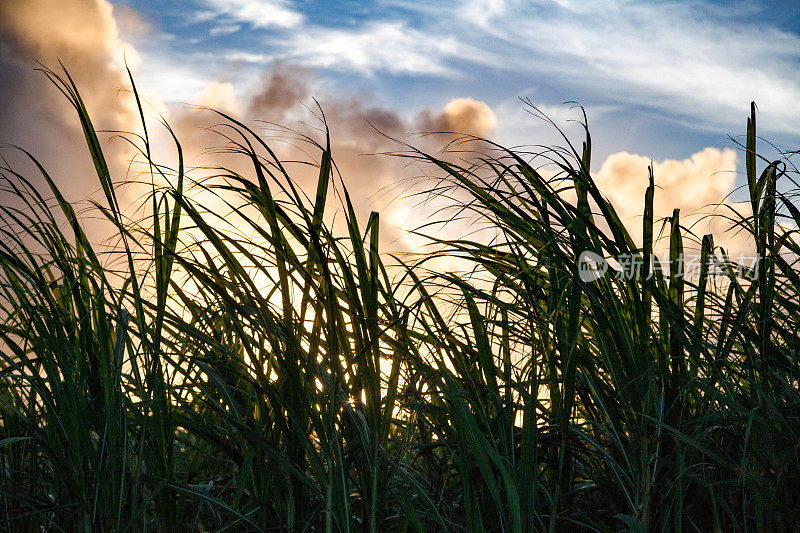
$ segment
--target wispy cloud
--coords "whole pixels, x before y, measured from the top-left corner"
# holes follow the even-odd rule
[[[213,36],[223,35],[227,35],[235,33],[241,30],[242,26],[239,24],[227,24],[223,25],[217,26],[211,29],[209,33]]]
[[[481,26],[487,26],[493,20],[506,13],[508,8],[508,2],[505,0],[466,0],[460,9],[462,18],[469,20]]]
[[[358,29],[349,30],[319,27],[308,28],[295,34],[288,45],[289,56],[307,65],[340,70],[354,70],[370,76],[378,72],[421,74],[452,75],[455,71],[447,65],[447,59],[486,56],[476,48],[460,42],[454,37],[415,29],[402,22],[381,22],[369,23]]]
[[[526,8],[518,4],[484,12],[495,17],[490,24],[481,24],[482,19],[475,17],[476,1],[470,0],[462,4],[462,20],[475,23],[491,36],[484,46],[491,47],[504,43],[509,57],[503,66],[513,70],[526,69],[529,75],[545,74],[563,80],[565,87],[578,86],[602,98],[660,109],[672,115],[691,117],[696,126],[716,129],[730,126],[732,113],[738,122],[751,99],[757,101],[774,129],[800,134],[800,111],[795,104],[800,97],[800,73],[796,67],[800,58],[800,37],[792,33],[736,19],[724,11],[695,3],[605,2],[601,5],[595,2],[581,3],[564,0],[545,2]]]
[[[257,28],[267,28],[274,27],[289,28],[299,26],[304,20],[303,15],[291,8],[290,4],[284,0],[206,0],[207,5],[218,14],[223,15],[232,20],[244,23],[248,23]]]

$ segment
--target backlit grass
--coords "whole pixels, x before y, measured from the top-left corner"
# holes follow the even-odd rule
[[[642,256],[646,272],[662,221],[653,220],[653,177],[643,202],[641,248],[591,178],[589,130],[581,146],[541,151],[558,174],[543,176],[529,155],[492,145],[478,169],[412,150],[403,154],[438,174],[437,193],[451,196],[461,214],[490,227],[499,238],[439,240],[430,256],[399,260],[380,251],[380,215],[359,221],[326,141],[307,141],[319,156],[317,190],[302,191],[265,141],[244,124],[222,114],[230,149],[250,165],[247,175],[225,170],[202,186],[228,208],[224,214],[195,202],[176,138],[177,158],[170,167],[151,160],[149,136],[132,137],[156,182],[147,199],[148,215],[133,224],[116,198],[119,177],[110,175],[97,135],[71,78],[47,71],[76,109],[105,199],[95,207],[116,231],[119,245],[113,262],[86,238],[81,219],[42,167],[36,177],[1,169],[8,202],[0,206],[0,341],[0,522],[12,531],[388,531],[623,531],[795,530],[800,506],[799,313],[797,172],[788,160],[764,161],[756,151],[755,110],[748,121],[745,160],[751,212],[735,220],[762,259],[754,271],[734,270],[711,237],[691,236],[676,213],[666,222],[671,258],[677,258],[691,237],[701,240],[703,258],[719,258],[722,272],[689,278],[674,269],[632,279],[580,280],[578,258],[585,249],[606,257]],[[468,277],[427,268],[431,258],[456,256],[474,272]],[[346,223],[334,231],[332,204]]]

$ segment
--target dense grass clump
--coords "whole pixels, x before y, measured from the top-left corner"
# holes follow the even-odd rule
[[[557,171],[543,176],[530,155],[489,144],[480,165],[468,166],[413,150],[403,155],[439,171],[436,193],[450,196],[461,214],[490,228],[496,238],[440,240],[429,257],[389,261],[379,250],[379,214],[360,222],[333,162],[329,144],[306,140],[320,154],[316,194],[307,197],[266,142],[246,125],[220,114],[229,150],[250,164],[247,175],[222,168],[214,179],[192,184],[185,172],[179,141],[174,169],[152,161],[148,134],[131,137],[153,178],[145,217],[127,220],[95,130],[70,77],[47,71],[77,111],[106,201],[95,206],[115,229],[119,243],[111,254],[98,252],[44,167],[36,178],[2,168],[5,187],[0,244],[0,519],[5,530],[302,531],[553,531],[794,530],[800,517],[800,365],[800,278],[796,269],[800,215],[794,184],[797,173],[788,160],[764,161],[756,153],[755,111],[748,122],[745,154],[751,213],[733,220],[762,258],[755,269],[738,269],[708,235],[699,240],[704,266],[697,277],[685,277],[679,269],[651,269],[655,230],[665,222],[671,260],[677,259],[694,237],[675,214],[666,221],[653,220],[653,175],[643,203],[643,245],[638,247],[591,177],[589,130],[582,148],[554,148],[535,155]],[[649,276],[581,280],[579,258],[586,249],[604,257],[638,256]],[[455,256],[473,272],[468,276],[434,270],[430,259]],[[198,190],[226,208],[205,209],[191,194]],[[345,224],[333,225],[330,207],[338,201]],[[46,195],[33,184],[43,180],[50,188]]]

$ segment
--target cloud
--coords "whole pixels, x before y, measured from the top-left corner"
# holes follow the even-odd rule
[[[488,26],[491,22],[507,12],[508,4],[507,0],[466,0],[461,8],[461,14],[462,18],[483,27]]]
[[[738,125],[751,100],[758,102],[766,122],[776,131],[800,134],[800,113],[794,103],[800,99],[800,73],[795,67],[800,57],[800,36],[770,26],[737,20],[729,10],[699,7],[696,3],[606,2],[541,2],[528,6],[517,5],[481,28],[484,33],[468,43],[493,50],[506,50],[507,59],[497,66],[514,72],[524,71],[528,76],[547,75],[551,82],[591,95],[592,99],[658,109],[668,116],[679,117],[689,125],[714,130]],[[480,25],[480,21],[465,17],[464,21]],[[464,10],[474,4],[466,1]]]
[[[418,226],[444,204],[435,200],[426,207],[428,215],[423,217],[408,182],[401,181],[415,173],[404,160],[377,154],[394,151],[400,148],[390,137],[402,139],[411,132],[448,131],[492,138],[497,125],[495,113],[486,103],[470,98],[454,98],[438,111],[425,109],[408,118],[391,109],[370,104],[368,98],[324,91],[317,85],[314,70],[279,61],[260,77],[258,84],[238,102],[229,83],[213,82],[195,97],[194,103],[230,111],[243,120],[261,120],[288,125],[319,140],[318,121],[312,114],[311,97],[315,95],[323,109],[331,131],[332,153],[360,216],[365,217],[370,210],[381,211],[385,226],[384,245],[396,250],[413,250],[419,248],[420,240],[405,232]],[[656,186],[654,208],[656,219],[669,216],[675,208],[681,209],[683,225],[692,227],[696,234],[714,233],[716,242],[734,250],[743,250],[747,245],[729,233],[727,224],[720,218],[701,219],[704,214],[725,212],[724,202],[735,186],[737,155],[733,150],[708,147],[683,160],[667,159],[653,163]],[[641,242],[641,221],[650,157],[620,151],[608,157],[594,174],[602,193],[610,199],[637,242]],[[206,129],[218,121],[216,117],[203,110],[184,109],[172,114],[172,120],[189,153],[199,154],[201,150],[219,145],[223,140]],[[317,154],[304,151],[301,145],[286,142],[291,136],[287,133],[268,128],[266,135],[281,158],[290,161],[306,161]],[[318,175],[313,168],[299,165],[292,167],[292,175],[304,190],[312,191]],[[422,138],[412,142],[431,152],[439,151],[453,137],[445,135]],[[248,176],[247,162],[214,154],[207,161],[234,167],[242,163],[240,171]],[[574,110],[560,119],[576,118]],[[465,231],[462,227],[446,231]],[[377,134],[369,125],[386,135]]]
[[[167,98],[182,93],[198,105],[214,107],[249,121],[258,119],[287,124],[320,139],[311,95],[319,99],[331,128],[334,157],[361,215],[372,209],[382,210],[385,224],[402,226],[383,233],[385,241],[400,239],[407,250],[418,245],[403,232],[424,221],[398,182],[410,172],[402,159],[372,155],[400,148],[371,127],[397,139],[412,131],[453,131],[491,138],[504,123],[487,104],[470,98],[453,98],[442,109],[403,113],[374,103],[368,96],[324,90],[317,68],[352,70],[370,76],[378,73],[454,76],[458,60],[482,64],[501,50],[513,51],[497,68],[518,70],[529,76],[548,72],[557,83],[568,74],[589,88],[603,87],[606,99],[662,108],[664,112],[696,116],[698,125],[720,124],[739,113],[755,95],[768,122],[787,131],[798,131],[794,102],[800,97],[798,74],[785,66],[798,58],[800,38],[774,29],[750,31],[734,24],[705,26],[716,14],[690,15],[685,9],[631,3],[627,9],[561,2],[562,7],[541,10],[538,17],[523,16],[514,2],[471,2],[456,12],[482,28],[454,37],[445,31],[433,32],[425,25],[441,25],[446,9],[432,8],[433,19],[417,27],[401,21],[368,22],[351,31],[310,25],[286,3],[239,0],[226,4],[213,0],[206,21],[215,20],[219,29],[241,25],[289,29],[282,50],[240,56],[240,61],[273,65],[248,92],[245,85],[233,85],[226,72],[214,74],[195,65],[166,66],[155,61],[152,84],[139,77],[140,86],[156,88]],[[133,41],[147,37],[152,29],[135,11],[100,0],[68,0],[57,3],[35,0],[26,3],[0,2],[0,88],[2,139],[34,149],[74,199],[98,188],[72,110],[44,77],[33,71],[33,58],[51,65],[60,57],[75,77],[98,128],[130,130],[137,126],[128,95],[117,92],[127,84],[119,65],[123,50],[135,51],[120,36]],[[708,210],[734,188],[737,155],[732,150],[706,148],[681,161],[669,159],[656,163],[656,216],[668,216],[675,207],[681,208],[685,225],[697,222],[697,234],[713,231],[719,242],[726,242],[721,221],[704,226],[688,214]],[[621,151],[608,157],[597,173],[598,182],[638,238],[649,158]],[[169,115],[190,156],[225,141],[205,129],[220,120],[207,111],[170,106]],[[278,154],[285,159],[308,160],[308,154],[289,142],[277,142]],[[295,177],[311,191],[317,175],[312,168],[297,166]],[[121,178],[128,153],[122,142],[110,150]],[[425,138],[418,143],[430,151],[442,147],[446,138]],[[206,154],[204,163],[236,165],[225,156]],[[287,133],[267,131],[270,140],[286,141]],[[293,64],[273,60],[280,51],[287,53]],[[504,50],[498,43],[514,44]]]
[[[299,26],[304,20],[303,15],[288,7],[288,2],[281,0],[207,0],[207,5],[217,14],[236,21],[250,24],[257,28],[267,28],[274,27],[289,28]]]
[[[132,8],[123,4],[113,5],[113,17],[119,32],[120,37],[128,41],[138,42],[153,34],[153,28],[151,22],[145,18],[138,12]]]
[[[482,138],[490,138],[494,133],[497,123],[496,115],[488,105],[483,102],[468,98],[454,98],[439,113],[435,114],[428,110],[424,111],[419,115],[418,120],[422,130],[433,132],[449,132],[472,135]]]
[[[297,106],[310,95],[310,83],[313,76],[312,70],[294,65],[288,65],[281,61],[276,61],[270,71],[261,74],[260,87],[251,97],[248,106],[248,116],[264,120],[279,121],[283,119],[287,111]]]
[[[221,25],[213,28],[208,32],[212,36],[225,35],[229,35],[237,32],[241,30],[242,26],[238,24],[229,24],[227,25]]]
[[[723,200],[733,189],[736,176],[736,152],[728,148],[721,150],[710,146],[684,160],[667,159],[653,164],[654,177],[657,188],[654,204],[655,216],[669,216],[676,207],[686,212],[697,212]],[[605,160],[596,176],[597,185],[612,201],[622,216],[628,218],[642,213],[644,194],[648,184],[648,166],[652,160],[640,155],[620,152],[611,155]]]
[[[239,106],[235,94],[233,84],[226,82],[213,81],[208,85],[194,98],[193,103],[199,106],[206,107],[218,110],[228,114],[239,114]]]
[[[150,78],[164,89],[165,97],[185,101],[199,88],[180,90],[180,81],[187,76],[207,82],[225,71],[250,76],[279,56],[310,67],[353,74],[346,82],[350,87],[386,73],[410,77],[447,77],[446,83],[467,79],[486,92],[490,77],[502,77],[507,86],[490,89],[497,100],[516,97],[527,87],[536,103],[578,99],[594,110],[603,105],[624,108],[625,120],[643,128],[666,120],[668,125],[652,137],[668,137],[668,129],[693,129],[687,139],[705,136],[695,147],[688,147],[690,140],[659,144],[663,154],[673,155],[710,144],[708,132],[739,132],[749,103],[754,98],[761,108],[762,131],[781,144],[771,132],[800,134],[800,112],[794,104],[800,97],[800,72],[794,67],[800,58],[800,37],[758,17],[740,17],[734,8],[720,8],[693,2],[593,1],[444,0],[440,2],[405,1],[388,3],[388,10],[366,8],[346,21],[304,16],[294,2],[243,0],[203,0],[210,11],[188,16],[193,22],[214,25],[214,33],[243,26],[236,40],[198,42],[206,57],[189,59],[178,69],[163,68]],[[623,148],[643,152],[644,141],[628,138],[608,121],[592,124],[599,131],[606,125],[614,142],[628,142]],[[514,144],[523,140],[522,134],[506,135],[508,121],[500,119],[499,136]],[[423,82],[414,86],[421,92],[438,90]],[[189,62],[194,74],[186,74]],[[159,80],[172,77],[175,83]]]
[[[153,54],[146,50],[145,60],[134,71],[136,84],[140,90],[144,89],[158,95],[161,100],[168,104],[184,104],[192,100],[194,96],[211,82],[219,77],[207,71],[178,54]],[[208,63],[208,59],[202,59]]]
[[[283,161],[307,161],[320,158],[318,151],[297,140],[294,134],[259,121],[285,125],[322,142],[318,111],[311,97],[319,101],[331,134],[331,152],[359,216],[365,220],[371,210],[381,211],[383,245],[395,250],[407,250],[419,244],[405,232],[420,224],[420,218],[413,215],[418,199],[407,197],[410,192],[404,178],[413,176],[416,170],[407,168],[407,160],[383,154],[403,148],[394,139],[406,140],[408,135],[420,131],[449,131],[491,137],[496,124],[494,113],[485,103],[469,98],[455,98],[438,111],[426,109],[407,117],[389,108],[373,104],[368,94],[349,94],[320,88],[315,70],[277,60],[252,89],[237,100],[229,84],[213,82],[195,96],[194,104],[238,110],[237,118],[253,123]],[[190,164],[222,165],[251,176],[246,159],[207,151],[226,142],[210,130],[220,119],[206,110],[184,107],[171,109],[170,120],[183,144]],[[305,192],[314,191],[319,171],[306,165],[287,163],[292,177]],[[426,137],[417,143],[431,151],[439,151],[451,137]]]
[[[730,224],[718,215],[730,215],[728,195],[735,189],[737,153],[729,148],[721,149],[708,147],[682,160],[669,159],[652,163],[656,188],[654,196],[654,221],[672,215],[673,209],[681,209],[681,224],[692,229],[698,238],[708,233],[713,233],[716,243],[736,252],[747,249],[746,240],[729,232]],[[612,203],[636,242],[641,244],[642,234],[642,217],[645,193],[648,183],[648,166],[651,162],[650,158],[626,152],[620,152],[611,155],[605,160],[595,176],[599,189]],[[656,222],[656,237],[661,226]],[[667,246],[665,241],[661,247]]]
[[[24,2],[0,2],[0,70],[3,74],[0,84],[0,122],[3,126],[0,141],[17,144],[28,149],[40,158],[69,198],[79,198],[100,187],[93,175],[93,167],[74,111],[60,92],[39,72],[35,72],[36,60],[56,69],[61,60],[74,78],[97,129],[130,131],[136,127],[136,117],[128,95],[117,93],[127,85],[120,66],[126,45],[120,40],[111,4],[102,0],[68,0],[57,2],[32,0]],[[124,143],[118,142],[108,146],[106,155],[117,177],[123,178],[130,150]],[[12,152],[4,150],[4,154],[13,157]]]
[[[261,65],[268,63],[277,58],[274,55],[257,53],[253,53],[237,51],[224,54],[223,56],[225,60],[234,63],[249,63]]]
[[[414,29],[402,22],[370,22],[360,29],[346,30],[318,27],[310,27],[293,35],[288,45],[288,55],[295,60],[310,66],[342,70],[354,70],[367,75],[383,72],[398,74],[452,75],[454,71],[445,64],[448,58],[463,57],[470,55],[481,56],[480,52],[474,48],[461,43],[454,37]]]

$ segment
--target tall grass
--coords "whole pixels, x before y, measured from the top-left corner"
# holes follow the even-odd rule
[[[0,517],[6,530],[303,531],[552,531],[793,530],[798,522],[800,467],[798,456],[798,309],[796,170],[788,160],[764,161],[756,150],[755,108],[750,115],[744,147],[751,214],[733,214],[763,259],[753,271],[737,269],[709,235],[700,239],[704,266],[717,257],[723,279],[705,267],[695,279],[674,268],[648,276],[580,280],[578,258],[586,249],[605,257],[638,256],[648,272],[659,227],[666,227],[673,264],[693,237],[676,212],[666,222],[653,219],[654,176],[643,200],[643,244],[639,248],[590,175],[591,140],[587,128],[584,144],[526,154],[483,141],[488,155],[470,167],[412,149],[403,155],[436,169],[443,181],[435,187],[461,212],[496,233],[494,240],[431,239],[436,251],[420,259],[389,260],[379,249],[380,215],[361,222],[334,163],[329,140],[302,139],[319,154],[317,191],[303,191],[269,145],[245,124],[219,113],[228,150],[249,164],[246,175],[224,168],[202,183],[189,179],[176,137],[177,162],[171,167],[153,161],[143,115],[143,135],[130,136],[151,184],[145,217],[127,219],[91,120],[69,75],[45,71],[75,108],[105,197],[95,205],[119,237],[112,262],[87,239],[81,220],[42,166],[36,178],[2,168],[5,190],[0,258],[2,387],[0,391]],[[456,257],[473,271],[469,276],[428,269],[430,259]],[[194,200],[196,191],[216,199],[213,210]],[[334,226],[332,207],[345,221]],[[540,161],[556,170],[543,175]]]

